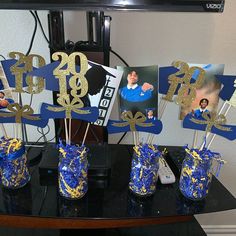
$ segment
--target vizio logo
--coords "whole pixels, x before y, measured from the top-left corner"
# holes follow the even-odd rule
[[[215,4],[209,3],[207,4],[206,5],[207,9],[222,9],[223,8],[223,4]]]

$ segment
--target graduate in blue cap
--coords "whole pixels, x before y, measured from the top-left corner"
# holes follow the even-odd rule
[[[120,89],[120,94],[123,99],[128,101],[131,102],[142,102],[147,100],[151,98],[152,97],[152,93],[154,89],[154,86],[148,83],[144,83],[142,86],[138,85],[138,75],[135,71],[132,71],[128,74],[127,79],[128,82],[126,86]]]
[[[156,108],[150,108],[146,109],[146,114],[147,120],[154,120],[152,121],[157,120],[157,118],[154,113],[155,109]]]
[[[208,112],[209,110],[208,111],[207,107],[209,103],[209,100],[206,98],[204,98],[200,100],[199,105],[200,107],[197,109],[193,111],[195,117],[198,118],[202,118],[203,111],[204,112]]]

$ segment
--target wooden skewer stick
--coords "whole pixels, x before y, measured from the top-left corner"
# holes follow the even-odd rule
[[[71,128],[72,120],[70,117],[69,122],[69,139],[68,142],[70,146],[71,144]]]
[[[134,130],[133,132],[133,137],[135,147],[137,145],[136,138],[136,134]]]
[[[68,129],[67,124],[67,120],[65,117],[64,121],[65,129],[66,143],[67,145],[68,143]]]
[[[90,123],[88,123],[86,129],[83,139],[82,143],[82,147],[84,145],[88,132],[90,125]]]
[[[1,124],[1,128],[4,136],[7,137],[8,137],[5,127],[1,122],[0,126]]]
[[[208,146],[207,147],[208,150],[212,144],[212,143],[214,140],[216,136],[216,134],[214,134],[209,142]],[[232,106],[230,103],[227,109],[224,114],[224,116],[228,116],[227,115]]]
[[[136,139],[137,137],[136,142],[138,146],[139,143],[139,132],[138,131],[136,132],[135,130],[136,134]]]
[[[151,137],[150,143],[152,146],[155,136],[153,133]]]
[[[159,119],[162,119],[162,117],[167,106],[168,101],[165,100],[159,115]]]
[[[194,136],[192,148],[196,148],[197,143],[198,139],[198,132],[196,129],[194,132]]]

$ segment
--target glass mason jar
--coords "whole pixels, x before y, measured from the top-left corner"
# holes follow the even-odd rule
[[[27,163],[27,158],[24,145],[18,150],[9,154],[6,154],[2,160],[1,182],[4,187],[6,188],[13,189],[17,189],[22,187],[26,185],[30,180],[30,175]]]
[[[179,187],[182,194],[187,198],[193,200],[200,200],[204,199],[207,195],[208,194],[212,179],[212,166],[213,162],[212,158],[198,159],[194,158],[189,154],[187,154],[182,164],[182,169],[180,178],[179,183]]]
[[[61,155],[60,158],[58,168],[58,172],[59,192],[61,196],[66,198],[69,199],[79,199],[83,197],[86,193],[88,189],[88,177],[87,175],[88,171],[88,167],[87,152],[85,152],[82,156],[80,155],[75,156],[71,157],[70,155]]]
[[[149,196],[153,194],[155,192],[156,188],[156,183],[158,178],[159,160],[159,154],[158,154],[154,157],[150,159],[142,155],[139,156],[134,152],[132,160],[130,177],[129,188],[133,193],[139,196]]]

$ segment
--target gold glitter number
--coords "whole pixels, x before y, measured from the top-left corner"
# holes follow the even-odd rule
[[[87,71],[88,67],[88,62],[87,58],[84,54],[77,52],[72,53],[68,56],[66,53],[62,52],[57,52],[52,55],[52,59],[56,61],[57,60],[61,60],[61,61],[58,67],[54,70],[54,74],[59,80],[59,86],[60,88],[58,102],[60,104],[62,104],[62,100],[68,99],[69,98],[69,94],[67,93],[67,89],[66,76],[71,74],[72,76],[70,78],[69,83],[71,90],[71,94],[74,98],[73,99],[73,103],[77,102],[81,104],[81,107],[83,107],[83,103],[81,99],[80,98],[85,96],[87,94],[88,90],[88,84],[86,79],[84,75]],[[80,57],[80,70],[81,71],[77,72],[76,67],[76,62],[75,64],[76,57]],[[65,67],[67,68],[62,68]]]
[[[28,86],[27,88],[27,92],[31,94],[36,94],[41,93],[44,89],[45,85],[45,81],[43,77],[39,77],[27,76],[26,78],[26,82]],[[30,63],[31,61],[31,66],[32,66],[31,70],[33,70],[33,64],[35,58],[37,62],[37,67],[41,67],[45,65],[46,64],[44,58],[39,55],[33,54],[32,54],[28,56]]]
[[[195,100],[196,96],[196,89],[199,89],[203,85],[205,77],[205,72],[202,68],[194,66],[195,67],[192,67],[186,72],[184,77],[183,78],[183,84],[179,90],[178,93],[176,100],[176,103],[180,105],[180,106],[187,107],[191,105],[191,103]],[[195,83],[191,83],[191,79],[196,70],[200,71],[199,72],[198,76]]]
[[[59,96],[62,97],[66,97],[68,96],[67,92],[67,88],[66,77],[70,73],[68,69],[61,69],[66,66],[68,62],[68,56],[66,53],[62,52],[56,52],[52,55],[52,59],[55,61],[61,60],[61,61],[58,67],[54,69],[53,73],[55,76],[59,81]]]
[[[45,62],[44,58],[39,55],[34,54],[27,56],[22,53],[18,52],[10,52],[9,57],[13,59],[17,59],[17,62],[10,68],[11,72],[15,75],[15,88],[14,92],[25,93],[26,91],[23,90],[23,74],[29,72],[33,71],[33,62],[35,57],[38,61],[38,67],[44,66]],[[28,93],[33,94],[39,93],[43,91],[44,85],[44,79],[40,77],[36,77],[28,76],[26,78],[26,82],[28,86],[27,91]]]
[[[180,61],[176,61],[172,63],[173,64],[171,65],[180,70],[173,74],[168,77],[168,82],[170,85],[167,94],[162,98],[165,100],[172,102],[173,100],[172,101],[175,92],[178,86],[178,85],[183,83],[183,79],[178,77],[179,75],[186,74],[188,72],[189,68],[188,64],[184,62]]]
[[[88,90],[88,84],[87,80],[84,76],[88,69],[88,63],[87,58],[84,54],[77,52],[73,53],[72,53],[69,58],[69,65],[70,71],[73,75],[70,80],[69,83],[70,87],[72,88],[71,93],[71,94],[74,98],[79,97],[83,97],[87,94]],[[76,57],[79,57],[80,59],[80,71],[79,74],[76,70],[75,65],[75,61]],[[77,92],[80,91],[80,92],[78,95]]]
[[[23,73],[30,70],[30,65],[28,62],[27,58],[23,53],[17,52],[10,52],[9,55],[9,57],[13,59],[17,59],[17,61],[10,69],[13,75],[14,73],[15,77],[15,89],[12,91],[22,93],[26,92],[23,89]],[[20,65],[24,65],[25,66],[20,66]]]
[[[69,75],[70,71],[69,71],[68,67],[65,66],[68,64],[68,60],[69,56],[64,52],[55,52],[54,54],[53,52],[52,59],[55,61],[60,61],[60,63],[57,68],[53,69],[55,70],[53,71],[54,75],[59,75],[63,74],[65,75]],[[66,67],[66,68],[63,69],[63,67]]]

